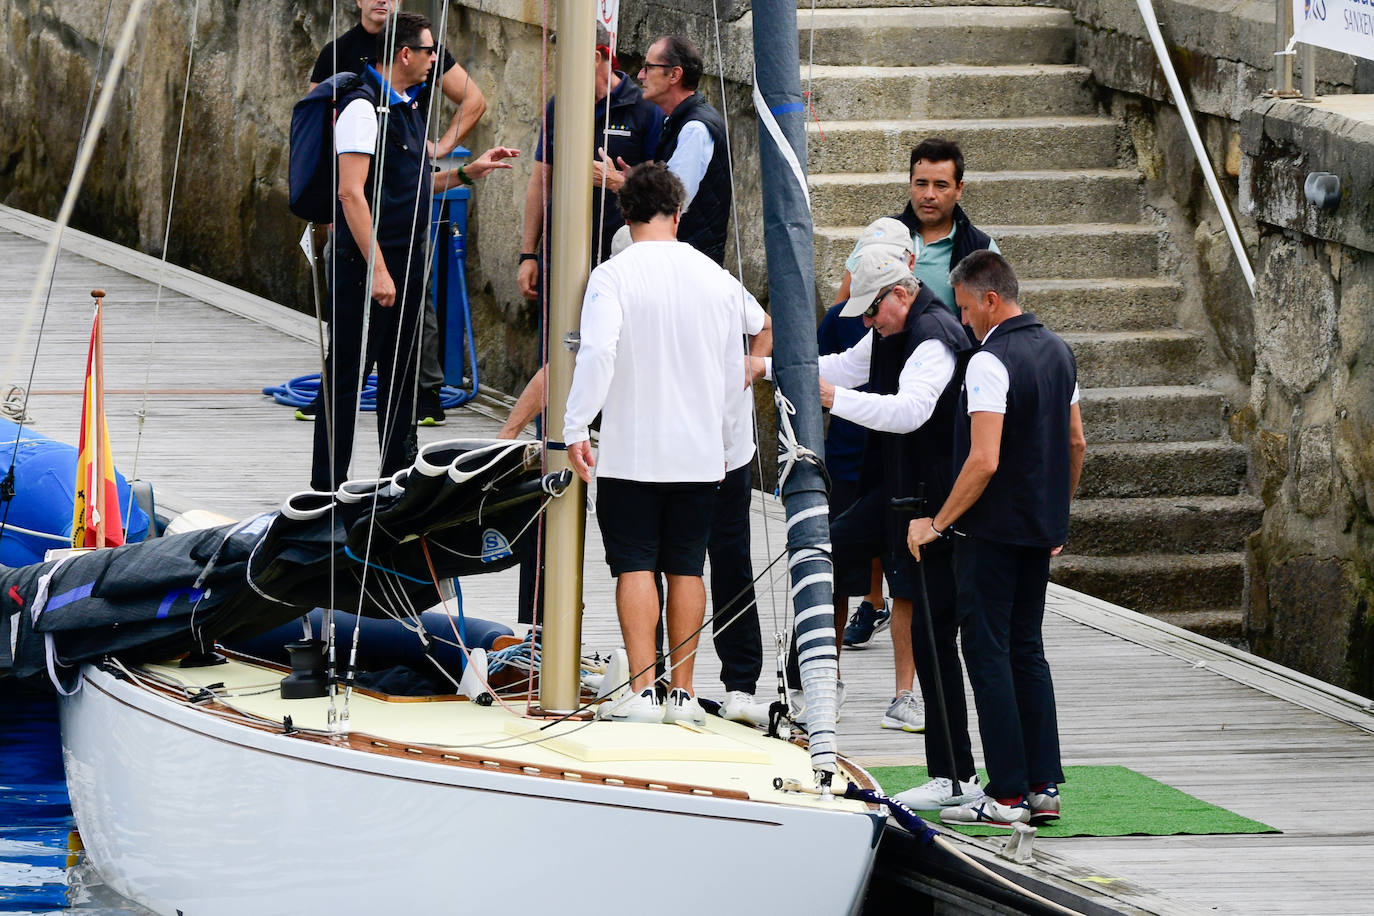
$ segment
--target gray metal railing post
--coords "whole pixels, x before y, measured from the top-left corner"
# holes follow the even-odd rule
[[[1273,94],[1282,97],[1292,97],[1296,95],[1294,88],[1294,77],[1293,54],[1286,49],[1294,30],[1292,0],[1276,0],[1275,54],[1273,72]]]
[[[1301,83],[1302,101],[1317,101],[1315,62],[1315,46],[1308,44],[1302,44],[1302,64]]]

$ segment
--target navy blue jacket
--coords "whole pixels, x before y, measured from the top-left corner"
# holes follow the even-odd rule
[[[1025,546],[1050,548],[1064,544],[1068,535],[1070,492],[1070,403],[1076,383],[1076,362],[1069,347],[1028,312],[1000,323],[980,349],[998,358],[1007,369],[1009,385],[1001,439],[998,467],[980,498],[955,524],[958,532],[991,541]],[[959,401],[959,421],[956,425],[956,463],[961,468],[971,448],[967,393],[963,388]]]
[[[592,155],[602,146],[614,164],[623,158],[629,167],[653,158],[662,131],[663,115],[657,106],[643,98],[640,86],[618,70],[619,81],[607,98],[598,102],[594,109],[594,135]],[[609,257],[613,236],[624,223],[616,194],[594,186],[592,204],[593,238],[593,259],[603,260]],[[554,136],[555,99],[550,97],[535,153],[535,160],[551,166],[556,152],[547,138]],[[551,194],[545,220],[546,231],[551,226],[552,198]]]

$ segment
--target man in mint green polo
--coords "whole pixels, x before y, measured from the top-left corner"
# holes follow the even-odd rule
[[[894,217],[902,222],[912,234],[916,260],[912,270],[915,277],[957,315],[958,311],[948,279],[949,272],[966,256],[976,250],[1000,251],[995,241],[971,223],[959,204],[963,192],[964,158],[957,143],[941,138],[927,138],[913,149],[910,162],[909,185],[910,200],[905,209]],[[858,259],[858,245],[846,260],[846,271],[836,298],[837,303],[848,300],[851,273]]]

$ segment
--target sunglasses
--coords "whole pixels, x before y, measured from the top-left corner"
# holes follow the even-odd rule
[[[407,45],[406,47],[414,51],[429,54],[436,54],[438,49],[436,44],[419,46],[415,45]]]
[[[883,301],[897,287],[894,285],[881,292],[872,302],[869,307],[861,313],[863,317],[872,318],[876,316]]]

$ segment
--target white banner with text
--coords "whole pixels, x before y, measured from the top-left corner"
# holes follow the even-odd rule
[[[1295,41],[1374,60],[1374,0],[1293,0],[1295,33],[1293,37]]]

